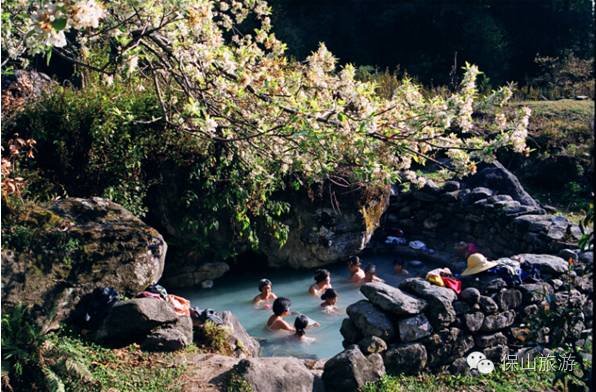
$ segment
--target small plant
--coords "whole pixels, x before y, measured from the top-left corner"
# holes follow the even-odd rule
[[[208,319],[203,325],[198,328],[195,328],[195,339],[201,345],[210,351],[226,354],[232,354],[233,349],[228,341],[228,333],[225,327],[219,326]]]
[[[17,305],[11,312],[4,312],[1,323],[2,327],[2,336],[1,340],[2,352],[2,369],[7,371],[10,382],[14,383],[13,388],[19,388],[22,378],[25,376],[34,382],[40,382],[43,378],[40,360],[40,349],[45,341],[45,337],[40,328],[35,325],[31,316],[28,308],[23,305]]]
[[[545,296],[547,304],[539,309],[536,315],[530,320],[531,340],[540,344],[544,344],[549,347],[555,348],[555,356],[558,361],[566,359],[571,360],[573,364],[577,364],[577,368],[571,369],[564,367],[558,367],[555,371],[553,383],[562,385],[565,391],[569,390],[569,386],[573,385],[574,389],[586,390],[590,384],[591,368],[591,363],[585,359],[583,354],[587,353],[586,345],[579,345],[578,342],[589,337],[583,329],[582,301],[575,287],[576,274],[573,270],[573,259],[569,257],[567,273],[561,277],[564,282],[566,289],[564,295],[558,297],[554,295]]]
[[[254,391],[252,387],[248,382],[248,381],[241,376],[235,372],[231,372],[231,374],[228,379],[226,387],[226,392],[252,392]]]

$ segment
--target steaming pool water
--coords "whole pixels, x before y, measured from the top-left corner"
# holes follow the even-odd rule
[[[325,267],[331,272],[331,282],[339,296],[337,305],[340,310],[335,314],[325,314],[320,307],[321,299],[308,295],[308,289],[313,282],[314,270],[271,270],[265,273],[231,273],[216,281],[212,289],[194,288],[180,291],[179,294],[189,299],[193,305],[202,308],[210,308],[220,311],[229,310],[236,316],[247,331],[261,343],[261,356],[292,356],[301,358],[324,359],[331,357],[343,350],[342,343],[343,338],[339,331],[342,321],[346,316],[346,307],[364,297],[360,292],[358,287],[349,281],[349,274],[344,263]],[[271,279],[273,292],[279,297],[288,297],[292,302],[291,311],[301,313],[320,323],[320,327],[308,329],[306,335],[317,339],[310,343],[304,343],[288,338],[289,332],[270,332],[265,329],[265,324],[272,311],[268,309],[257,308],[250,302],[258,293],[258,281],[263,278]],[[404,279],[416,276],[422,276],[431,266],[423,264],[415,266],[406,261],[405,266],[409,274],[396,275],[393,271],[392,256],[370,256],[361,258],[363,267],[372,262],[377,266],[377,275],[391,285],[397,286]],[[296,314],[285,318],[293,326]]]

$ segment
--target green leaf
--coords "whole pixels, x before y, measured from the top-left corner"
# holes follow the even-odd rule
[[[67,19],[65,18],[59,18],[61,19],[57,19],[52,22],[52,25],[55,30],[60,31],[65,29],[67,23]]]

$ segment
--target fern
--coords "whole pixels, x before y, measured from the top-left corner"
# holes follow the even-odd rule
[[[53,371],[49,368],[45,367],[42,370],[46,384],[48,388],[49,392],[65,392],[65,386],[60,377]]]

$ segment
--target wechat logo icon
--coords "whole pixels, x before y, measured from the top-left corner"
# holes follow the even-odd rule
[[[472,352],[467,356],[466,361],[470,369],[475,369],[481,374],[488,374],[492,372],[495,368],[494,364],[491,360],[487,359],[485,355],[481,352]]]

